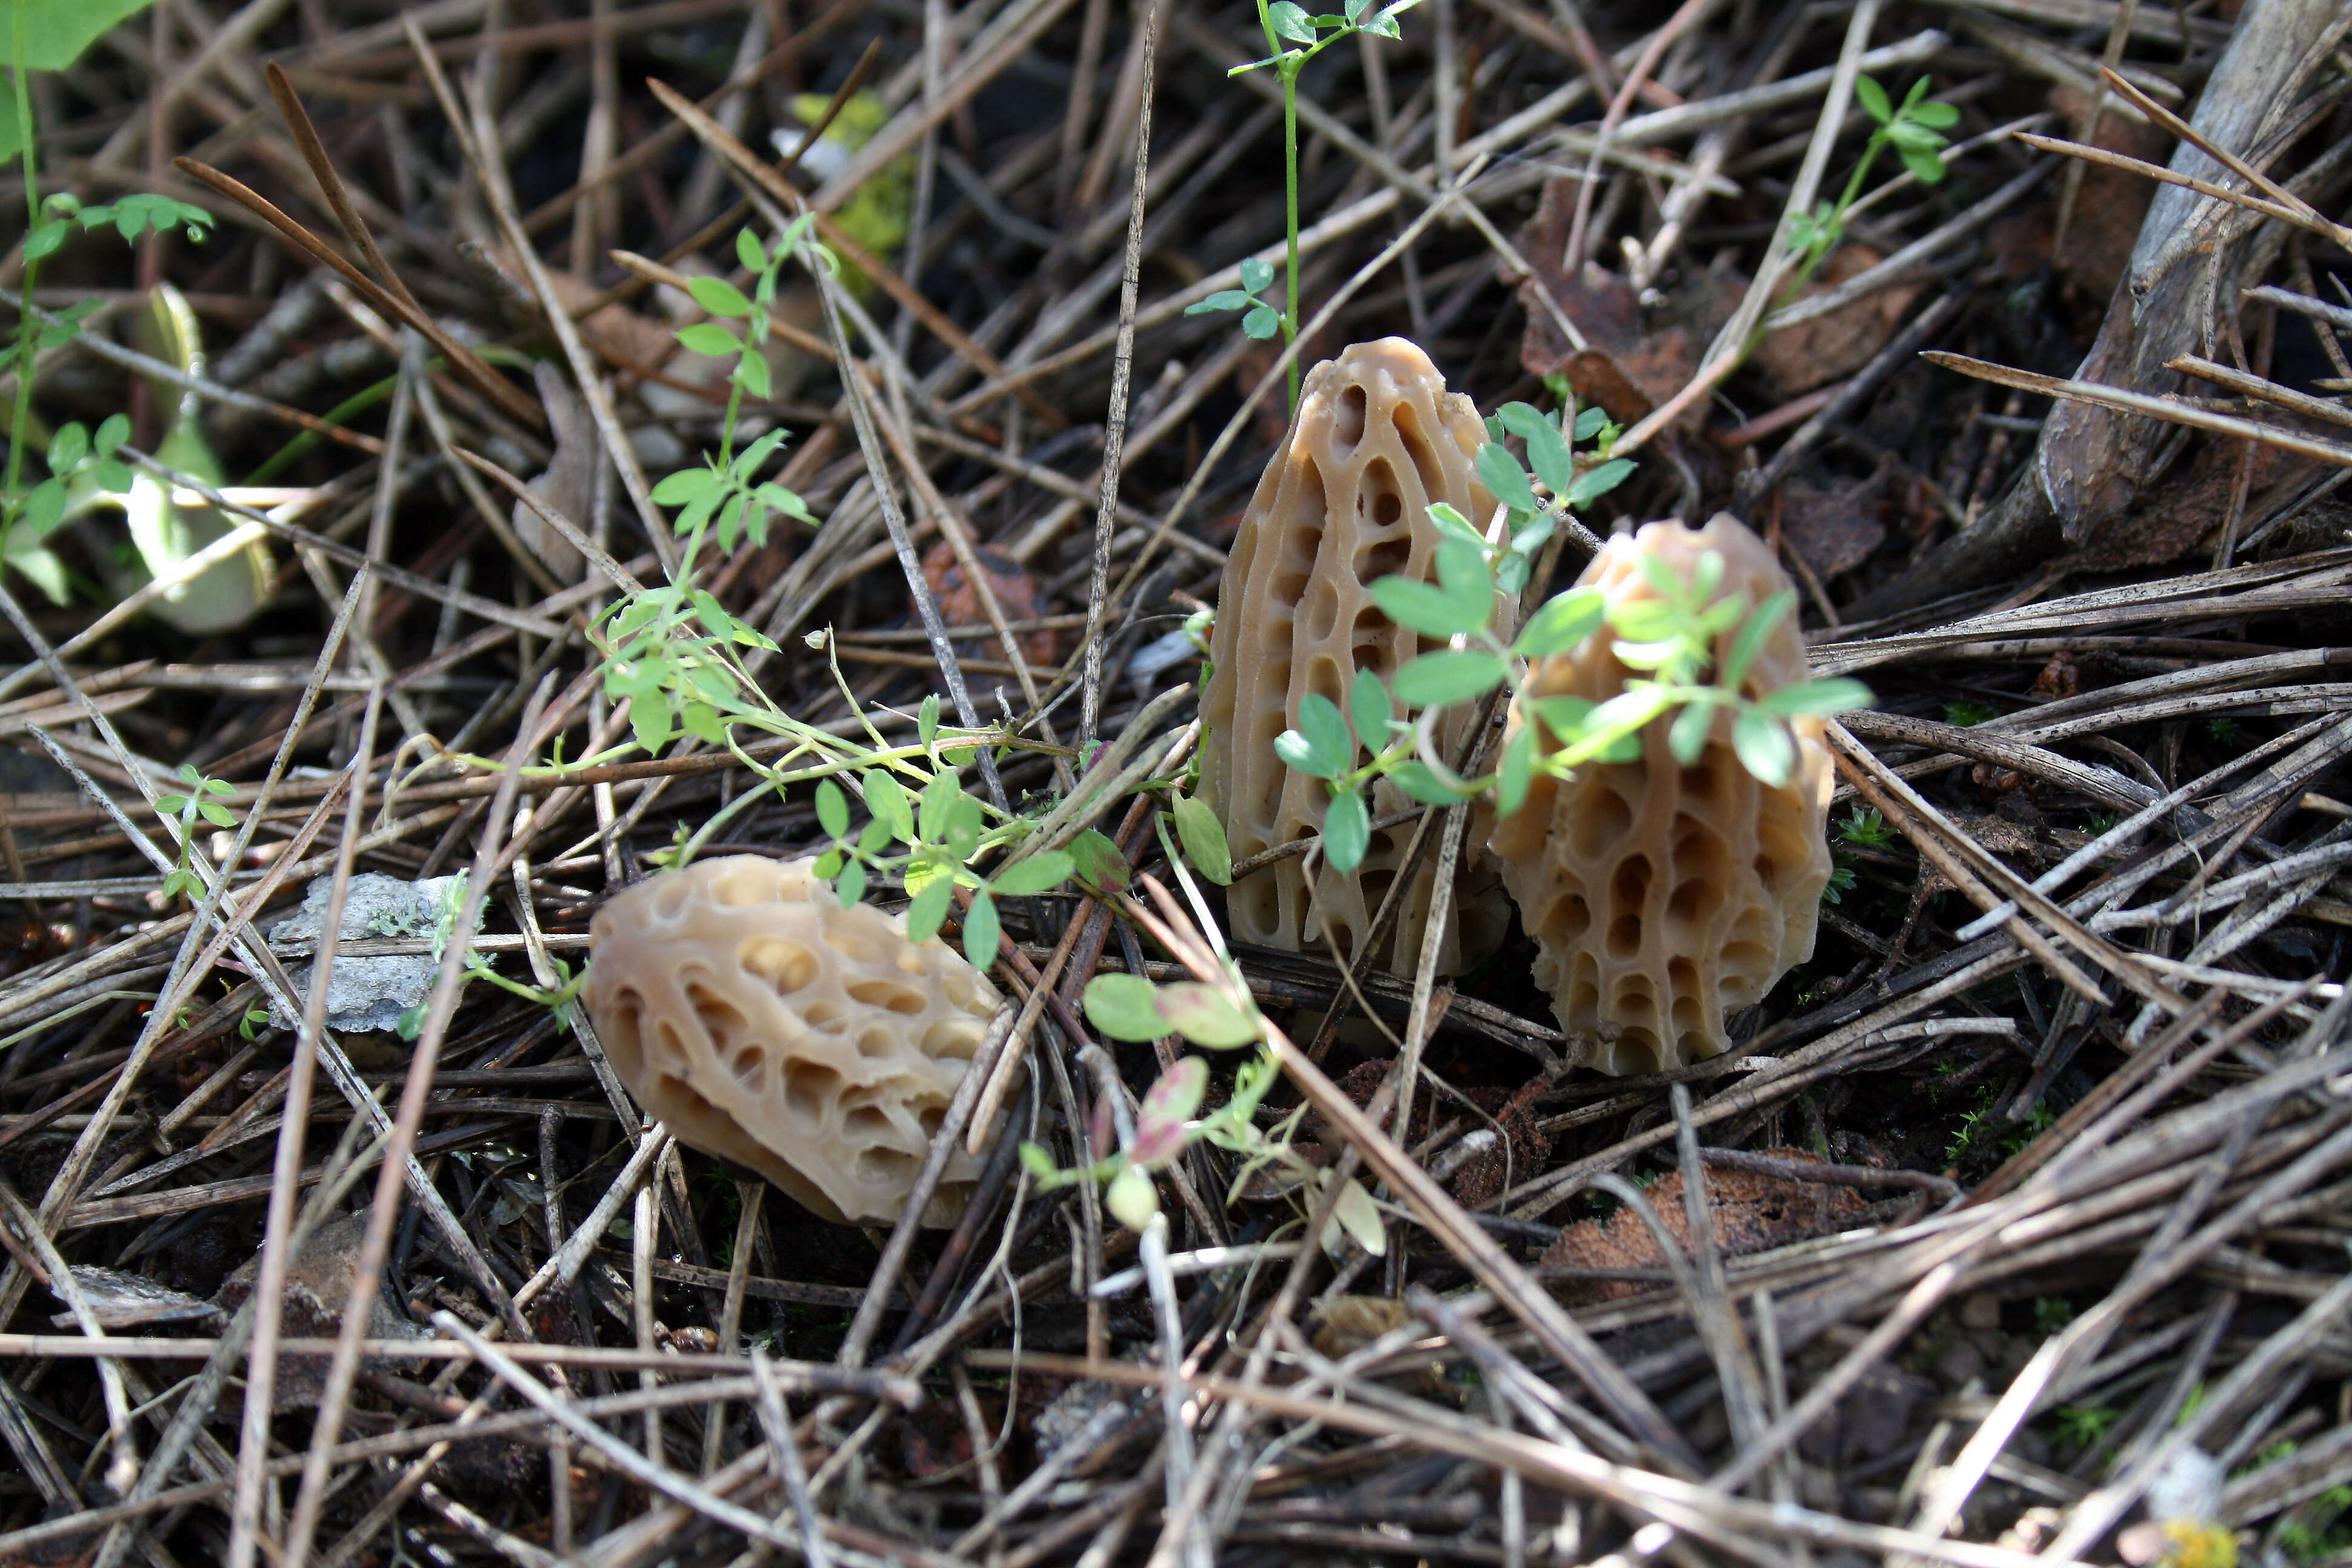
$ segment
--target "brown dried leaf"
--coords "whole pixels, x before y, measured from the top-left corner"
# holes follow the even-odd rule
[[[1887,343],[1925,284],[1920,281],[1901,281],[1881,288],[1827,314],[1772,331],[1758,348],[1753,360],[1784,395],[1796,395],[1859,370]],[[1815,278],[1798,296],[1801,300],[1824,293],[1884,260],[1883,255],[1866,245],[1850,241],[1832,253]]]
[[[2183,478],[2140,488],[2124,509],[2099,526],[2082,548],[2063,560],[2066,569],[2097,573],[2166,563],[2198,551],[2225,524],[2237,482],[2242,443],[2235,440],[2210,440],[2200,447]],[[2271,446],[2255,446],[2245,517],[2258,518],[2270,509],[2269,497],[2286,486],[2298,485],[2317,468],[2316,461]],[[2267,412],[2261,418],[2294,428],[2294,420]]]
[[[1682,323],[1644,327],[1641,299],[1628,281],[1588,260],[1573,278],[1559,267],[1576,199],[1573,183],[1558,178],[1548,184],[1538,212],[1518,238],[1522,253],[1532,258],[1537,274],[1520,280],[1519,292],[1527,321],[1521,349],[1522,365],[1538,377],[1563,374],[1581,401],[1599,404],[1619,424],[1633,424],[1684,388],[1696,366],[1698,350],[1694,331]],[[1573,347],[1544,302],[1546,292],[1588,342],[1581,352]]]
[[[985,625],[987,616],[978,591],[969,583],[950,542],[941,539],[926,553],[921,565],[943,621],[950,626]],[[1007,556],[983,546],[974,552],[1007,622],[1040,618],[1045,614],[1044,591],[1025,567]],[[1061,642],[1056,632],[1049,627],[1013,634],[1026,661],[1034,669],[1059,662]],[[1002,658],[1002,647],[993,639],[973,651],[977,657]]]
[[[217,1322],[224,1315],[220,1308],[200,1299],[169,1288],[137,1274],[100,1267],[74,1266],[71,1272],[74,1283],[102,1329],[120,1331],[173,1321]],[[53,1315],[52,1323],[62,1329],[72,1329],[78,1321],[70,1311]]]
[[[643,316],[621,304],[607,304],[579,321],[582,337],[588,346],[607,359],[640,371],[658,368],[677,348],[672,329],[664,322]],[[575,311],[603,292],[587,279],[550,268],[551,286],[563,310]],[[520,276],[522,270],[502,251],[499,261],[512,275]]]
[[[1310,1322],[1310,1343],[1318,1353],[1337,1362],[1414,1322],[1414,1316],[1402,1301],[1386,1297],[1364,1295],[1343,1295],[1317,1303]],[[1427,1395],[1440,1394],[1447,1387],[1444,1363],[1431,1360],[1402,1369],[1402,1382]]]
[[[1790,479],[1781,485],[1781,526],[1784,538],[1820,578],[1827,580],[1863,563],[1880,545],[1887,534],[1883,521],[1883,473],[1848,487],[1822,487],[1801,479]]]
[[[1843,1229],[1867,1213],[1868,1205],[1854,1188],[1801,1182],[1739,1170],[1710,1167],[1705,1172],[1711,1221],[1718,1249],[1730,1258],[1760,1252]],[[1569,1226],[1546,1250],[1539,1262],[1547,1266],[1598,1269],[1658,1268],[1667,1261],[1655,1234],[1629,1206],[1605,1217]],[[1668,1173],[1645,1191],[1664,1227],[1684,1257],[1696,1256],[1688,1233],[1681,1173]],[[1639,1294],[1645,1286],[1632,1280],[1579,1280],[1567,1283],[1562,1296],[1572,1304],[1593,1304]],[[1780,1160],[1814,1164],[1825,1163],[1811,1153],[1790,1148],[1769,1148],[1757,1152]]]
[[[1412,1322],[1413,1315],[1402,1300],[1379,1296],[1343,1295],[1316,1305],[1310,1342],[1318,1352],[1337,1361]]]
[[[554,438],[554,448],[547,468],[530,481],[529,487],[543,504],[585,533],[591,526],[594,475],[603,455],[600,440],[584,403],[552,361],[542,360],[534,366],[534,380]],[[578,581],[585,561],[577,548],[534,509],[519,499],[512,504],[510,522],[520,539],[537,553],[560,582]]]
[[[289,1264],[281,1300],[281,1332],[288,1338],[337,1338],[368,1218],[357,1213],[329,1223],[312,1233]],[[317,1405],[330,1365],[324,1359],[282,1358],[273,1390],[273,1411],[278,1413]],[[368,1337],[380,1340],[431,1337],[392,1310],[380,1290],[372,1303]],[[220,1307],[233,1312],[252,1294],[262,1261],[258,1252],[225,1279],[216,1299]],[[390,1360],[370,1360],[371,1367],[389,1367]]]

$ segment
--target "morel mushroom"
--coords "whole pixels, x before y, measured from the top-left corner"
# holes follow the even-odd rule
[[[1356,670],[1388,676],[1433,644],[1392,623],[1370,598],[1370,584],[1393,574],[1432,582],[1440,534],[1426,514],[1432,502],[1446,502],[1483,527],[1495,503],[1474,472],[1475,456],[1487,436],[1469,398],[1446,393],[1444,378],[1417,344],[1393,337],[1351,346],[1310,372],[1289,434],[1266,469],[1235,534],[1210,648],[1215,670],[1202,701],[1202,796],[1222,816],[1234,860],[1319,831],[1329,798],[1324,783],[1289,768],[1275,754],[1276,738],[1299,722],[1301,699],[1317,692],[1345,710]],[[1236,938],[1285,951],[1323,951],[1324,925],[1343,953],[1355,955],[1402,862],[1412,826],[1376,829],[1358,870],[1341,875],[1318,862],[1311,885],[1297,857],[1261,869],[1232,886],[1227,907]],[[1452,974],[1496,946],[1507,927],[1496,900],[1474,896],[1494,875],[1484,863],[1466,868],[1437,967]],[[1379,962],[1400,973],[1415,969],[1431,906],[1436,855],[1425,852]],[[1367,801],[1375,822],[1413,805],[1394,784],[1381,782]],[[1438,731],[1449,756],[1456,752],[1475,716],[1465,707]]]
[[[896,1222],[1000,1001],[987,979],[937,939],[910,942],[902,918],[860,903],[845,910],[807,862],[736,856],[708,860],[629,887],[600,909],[592,925],[592,964],[583,994],[608,1056],[639,1102],[686,1144],[748,1165],[826,1220]],[[922,1222],[951,1225],[967,1203],[979,1163],[959,1148]]]
[[[1725,1014],[1759,1000],[1789,968],[1811,955],[1820,896],[1832,869],[1823,827],[1832,780],[1820,719],[1793,721],[1796,761],[1784,785],[1766,786],[1734,754],[1728,715],[1718,710],[1706,746],[1693,766],[1680,766],[1668,745],[1669,715],[1643,731],[1641,762],[1583,764],[1564,783],[1538,774],[1522,808],[1496,824],[1487,841],[1538,954],[1533,972],[1565,1029],[1596,1037],[1592,1067],[1615,1075],[1661,1070],[1719,1054],[1727,1047]],[[1754,608],[1789,586],[1768,547],[1738,520],[1718,513],[1702,531],[1662,521],[1610,540],[1579,578],[1614,601],[1655,597],[1637,559],[1646,552],[1689,582],[1702,554],[1714,551],[1726,563],[1717,597],[1742,594]],[[1631,672],[1616,656],[1605,625],[1568,652],[1543,659],[1532,675],[1531,693],[1603,701],[1619,694]],[[1809,679],[1804,647],[1791,616],[1771,630],[1742,683],[1749,700]],[[1737,626],[1717,639],[1717,661],[1728,652]],[[1559,740],[1542,729],[1538,749],[1555,750]],[[1512,732],[1530,719],[1514,709]]]

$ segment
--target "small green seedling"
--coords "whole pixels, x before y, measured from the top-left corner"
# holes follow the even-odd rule
[[[1782,295],[1784,302],[1799,293],[1842,239],[1846,220],[1860,197],[1862,186],[1881,151],[1892,147],[1913,177],[1927,184],[1939,184],[1948,173],[1940,154],[1949,141],[1941,133],[1958,124],[1960,115],[1955,105],[1927,100],[1931,79],[1924,76],[1915,82],[1899,106],[1894,104],[1883,86],[1866,75],[1856,79],[1854,95],[1875,127],[1837,201],[1821,201],[1811,214],[1798,214],[1790,223],[1790,244],[1798,264]]]
[[[1222,291],[1190,308],[1188,312],[1242,310],[1244,331],[1252,338],[1268,338],[1278,327],[1286,343],[1295,339],[1301,326],[1300,290],[1297,111],[1297,79],[1306,65],[1330,46],[1357,34],[1391,39],[1401,37],[1397,17],[1420,0],[1391,0],[1381,5],[1371,0],[1345,0],[1342,14],[1314,15],[1292,0],[1255,0],[1268,55],[1231,69],[1234,76],[1272,65],[1280,79],[1285,127],[1284,161],[1286,182],[1286,294],[1280,310],[1257,297],[1272,279],[1263,262],[1244,262],[1242,270],[1244,289]],[[1288,370],[1288,406],[1295,412],[1299,394],[1299,370],[1295,359]]]
[[[203,775],[193,764],[184,763],[175,772],[187,792],[162,795],[155,802],[158,812],[179,824],[177,860],[161,888],[166,900],[185,893],[192,900],[200,898],[205,887],[192,863],[198,819],[222,829],[234,828],[238,818],[215,797],[234,795],[235,785]]]
[[[907,911],[908,936],[919,942],[939,932],[959,886],[970,893],[962,921],[963,950],[971,963],[983,971],[994,963],[1002,940],[997,899],[1041,894],[1058,887],[1078,870],[1077,856],[1066,849],[1041,849],[991,875],[975,870],[971,865],[982,846],[1004,841],[987,831],[982,803],[961,789],[953,772],[942,769],[919,795],[909,793],[887,771],[873,768],[860,777],[871,818],[856,838],[851,837],[848,801],[841,787],[829,778],[815,786],[818,824],[835,843],[815,867],[818,877],[832,879],[843,908],[859,901],[868,884],[869,871],[898,871],[912,899]],[[888,854],[892,845],[904,846],[905,854]]]
[[[68,507],[78,491],[91,489],[124,495],[132,489],[136,475],[116,454],[131,432],[128,416],[117,414],[103,420],[94,433],[79,422],[66,424],[51,437],[46,458],[51,475],[31,489],[6,523],[5,540],[0,542],[0,558],[42,590],[53,604],[63,605],[68,596],[65,565],[46,542],[68,518]],[[58,346],[75,335],[71,327],[47,327],[37,333],[41,348]]]
[[[1845,844],[1858,847],[1879,848],[1892,844],[1896,837],[1895,829],[1887,824],[1877,808],[1856,806],[1835,825],[1838,836]]]
[[[1240,262],[1241,289],[1219,290],[1186,308],[1185,315],[1236,311],[1244,312],[1241,326],[1245,336],[1256,340],[1269,339],[1283,327],[1285,319],[1282,308],[1257,298],[1271,283],[1275,275],[1272,265],[1254,256]]]
[[[1182,1056],[1163,1072],[1139,1101],[1131,1146],[1122,1151],[1115,1146],[1108,1102],[1099,1102],[1090,1138],[1092,1163],[1066,1171],[1038,1144],[1024,1142],[1019,1152],[1024,1165],[1045,1191],[1088,1181],[1104,1184],[1104,1205],[1123,1224],[1140,1232],[1160,1210],[1152,1173],[1172,1163],[1194,1142],[1203,1142],[1240,1157],[1228,1202],[1261,1170],[1276,1166],[1310,1192],[1321,1192],[1332,1175],[1299,1153],[1294,1143],[1306,1108],[1303,1104],[1272,1130],[1261,1128],[1255,1118],[1281,1070],[1271,1051],[1264,1049],[1236,1070],[1233,1096],[1207,1116],[1195,1118],[1209,1080],[1209,1063],[1203,1056]],[[1150,1041],[1175,1035],[1208,1050],[1229,1050],[1262,1043],[1265,1026],[1235,973],[1223,986],[1192,981],[1156,985],[1141,976],[1112,973],[1096,976],[1083,993],[1086,1016],[1098,1032],[1114,1040]],[[1336,1256],[1348,1237],[1376,1257],[1385,1252],[1386,1237],[1378,1205],[1360,1182],[1343,1183],[1320,1245]]]
[[[46,542],[65,519],[71,489],[80,487],[122,495],[132,488],[131,469],[113,455],[131,434],[128,417],[117,414],[101,422],[95,435],[79,424],[68,424],[49,438],[47,456],[50,477],[28,489],[25,481],[24,457],[34,444],[33,395],[37,355],[71,340],[100,302],[90,299],[70,307],[52,324],[21,323],[13,342],[0,351],[16,356],[19,393],[13,399],[5,490],[0,490],[0,559],[31,581],[56,604],[67,601],[66,569]],[[202,242],[215,221],[206,211],[163,195],[134,194],[106,205],[85,205],[67,193],[37,200],[28,102],[16,105],[26,132],[19,153],[33,220],[24,239],[23,296],[31,299],[41,260],[58,251],[77,227],[86,231],[110,226],[127,242],[136,243],[151,231],[182,229],[192,242]]]

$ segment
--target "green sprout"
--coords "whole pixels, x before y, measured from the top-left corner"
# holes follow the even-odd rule
[[[1858,847],[1880,848],[1892,844],[1897,837],[1894,828],[1886,823],[1879,810],[1874,807],[1856,807],[1835,824],[1838,836],[1845,844]]]
[[[9,452],[0,500],[0,558],[40,588],[55,604],[66,602],[64,566],[46,542],[66,518],[70,486],[86,472],[90,489],[121,494],[132,488],[130,469],[112,455],[131,433],[128,417],[117,414],[101,422],[94,437],[79,423],[65,426],[47,440],[48,479],[29,488],[25,483],[24,457],[35,445],[32,407],[37,354],[70,341],[100,301],[88,299],[70,307],[53,322],[37,327],[27,315],[0,355],[15,354],[18,391],[12,400]],[[58,251],[76,229],[112,228],[127,243],[137,244],[147,233],[182,229],[193,243],[205,240],[215,221],[208,212],[165,195],[132,193],[109,204],[86,205],[68,193],[39,196],[30,94],[16,93],[17,151],[26,193],[28,225],[22,248],[24,272],[21,298],[30,306],[42,260]],[[18,81],[27,55],[21,24],[10,42]]]
[[[192,864],[198,819],[221,829],[234,828],[237,816],[214,797],[233,795],[235,785],[203,775],[193,764],[184,763],[175,772],[187,792],[162,795],[155,802],[158,812],[179,824],[177,859],[161,888],[166,900],[184,894],[195,900],[204,891],[204,883]]]
[[[1948,173],[1939,154],[1949,140],[1941,133],[1958,124],[1960,111],[1951,104],[1927,100],[1931,79],[1924,76],[1915,82],[1898,108],[1876,79],[1864,76],[1855,79],[1854,97],[1876,126],[1836,202],[1820,202],[1812,214],[1797,214],[1790,222],[1790,244],[1799,261],[1782,297],[1784,302],[1795,297],[1842,240],[1845,222],[1860,198],[1862,186],[1880,153],[1891,146],[1914,178],[1926,184],[1939,184]]]
[[[1242,310],[1244,332],[1254,338],[1268,338],[1278,326],[1287,344],[1300,329],[1298,154],[1297,99],[1298,76],[1307,63],[1330,46],[1357,34],[1392,39],[1401,36],[1396,17],[1420,0],[1391,0],[1378,5],[1371,0],[1345,0],[1342,14],[1313,15],[1292,0],[1255,0],[1268,55],[1231,69],[1234,76],[1272,65],[1281,83],[1285,133],[1284,162],[1286,183],[1286,300],[1279,310],[1256,296],[1271,282],[1271,270],[1261,261],[1242,264],[1243,289],[1221,291],[1189,308],[1187,314],[1221,310]],[[1295,411],[1299,395],[1299,370],[1295,359],[1288,371],[1288,406]]]
[[[585,969],[575,975],[565,959],[551,955],[550,961],[558,974],[559,984],[551,989],[525,984],[498,973],[486,955],[469,945],[465,952],[459,987],[478,978],[534,1004],[556,1009],[559,1023],[569,1025],[569,1007],[585,982]],[[461,871],[451,877],[440,890],[430,930],[431,960],[437,967],[457,926],[467,893],[468,873]],[[388,934],[424,935],[424,920],[405,910],[397,917],[378,917],[374,928]],[[405,1010],[395,1022],[394,1030],[404,1040],[415,1040],[421,1031],[429,1009],[429,999]]]
[[[2122,1412],[2114,1406],[2087,1405],[2061,1405],[2053,1414],[2056,1434],[2062,1443],[2079,1452],[2095,1446],[2120,1419]]]
[[[1101,1102],[1090,1137],[1091,1163],[1066,1171],[1041,1146],[1024,1142],[1019,1157],[1044,1191],[1086,1182],[1103,1184],[1105,1205],[1118,1221],[1139,1232],[1160,1210],[1152,1173],[1171,1163],[1194,1143],[1204,1143],[1239,1156],[1228,1202],[1261,1170],[1277,1166],[1313,1193],[1323,1191],[1332,1173],[1314,1164],[1294,1146],[1307,1107],[1303,1102],[1272,1130],[1258,1127],[1256,1114],[1281,1070],[1273,1053],[1264,1048],[1237,1069],[1232,1097],[1209,1115],[1195,1118],[1208,1084],[1209,1064],[1202,1056],[1182,1056],[1163,1072],[1138,1104],[1132,1142],[1124,1151],[1114,1146],[1107,1102]],[[1210,1051],[1241,1048],[1262,1042],[1265,1029],[1255,1005],[1229,959],[1225,984],[1183,982],[1157,985],[1138,974],[1098,974],[1086,988],[1083,1004],[1088,1020],[1107,1038],[1140,1042],[1177,1035]],[[1320,1245],[1335,1255],[1348,1237],[1373,1256],[1385,1254],[1386,1237],[1378,1205],[1360,1182],[1350,1179],[1341,1184]]]
[[[1287,325],[1283,309],[1256,297],[1270,285],[1275,275],[1272,265],[1253,256],[1240,262],[1241,289],[1217,291],[1186,308],[1185,315],[1234,311],[1244,311],[1241,326],[1244,335],[1256,340],[1266,340]]]

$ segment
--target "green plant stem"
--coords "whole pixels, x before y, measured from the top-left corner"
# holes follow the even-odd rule
[[[1888,142],[1888,133],[1884,126],[1874,132],[1832,212],[1829,220],[1809,248],[1809,254],[1782,292],[1781,301],[1784,305],[1792,300],[1810,281],[1818,268],[1842,239],[1843,221],[1860,195],[1861,188],[1880,151]]]
[[[27,440],[37,342],[29,308],[37,280],[37,261],[26,257],[21,294],[28,308],[20,311],[17,384],[14,402],[9,457],[5,482],[6,508],[11,515],[21,508],[23,461]],[[11,66],[16,97],[16,112],[29,235],[41,220],[28,76],[23,63],[26,53],[26,5],[20,3],[12,8]]]
[[[1286,345],[1295,342],[1300,321],[1300,287],[1298,164],[1297,128],[1297,81],[1299,66],[1286,59],[1281,68],[1285,132],[1286,266],[1286,300],[1282,323]],[[1287,372],[1288,407],[1295,416],[1300,395],[1300,374],[1297,356],[1292,356]]]
[[[723,468],[732,460],[732,447],[743,391],[740,382],[730,376],[729,386],[729,396],[721,435],[719,463]],[[679,581],[685,580],[683,571]],[[696,537],[699,540],[699,530]],[[757,352],[755,348],[749,352]]]
[[[253,469],[243,481],[246,486],[261,486],[326,439],[316,431],[308,429],[300,431]],[[400,377],[396,374],[359,391],[320,416],[323,423],[340,427],[348,426],[360,414],[385,401],[396,387]],[[423,367],[425,374],[436,374],[446,369],[446,362],[437,358],[427,359]]]
[[[1257,0],[1258,15],[1270,56],[1274,56],[1282,88],[1285,134],[1284,161],[1286,182],[1286,306],[1280,321],[1286,345],[1295,341],[1299,321],[1299,279],[1297,111],[1297,77],[1307,57],[1288,50],[1272,23],[1268,0]],[[1287,372],[1288,408],[1295,416],[1299,395],[1300,373],[1294,356]]]

